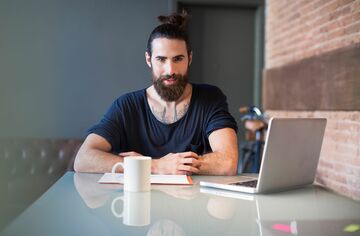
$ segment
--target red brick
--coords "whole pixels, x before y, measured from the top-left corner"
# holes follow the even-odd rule
[[[348,176],[347,175],[346,180],[347,185],[351,186],[349,187],[355,189],[360,189],[360,177],[354,176]]]
[[[345,34],[359,33],[360,31],[360,22],[356,22],[358,23],[355,23],[345,28]]]
[[[331,20],[331,21],[336,19],[340,17],[350,13],[351,11],[351,7],[352,6],[348,5],[344,7],[336,10],[336,11],[330,13],[329,16],[329,20]]]
[[[355,200],[360,201],[360,189],[352,188],[350,188],[350,197],[354,199]]]
[[[336,0],[320,0],[316,2],[314,2],[313,7],[316,9],[323,7],[329,4],[334,4],[332,3],[336,2]]]
[[[351,19],[350,22],[356,22],[360,21],[360,5],[359,7],[359,11],[356,12],[351,15]]]
[[[354,1],[351,5],[351,11],[354,12],[359,12],[360,8],[360,1],[358,0]]]
[[[331,179],[324,177],[325,178],[320,178],[322,179],[318,182],[324,183],[322,185],[331,189],[340,194],[348,196],[351,195],[351,191],[349,187],[345,184],[340,183],[336,182]]]
[[[354,121],[350,120],[344,121],[341,120],[341,121],[336,122],[336,129],[341,130],[345,130],[352,133],[356,132],[359,133],[360,123],[360,116],[358,121]]]

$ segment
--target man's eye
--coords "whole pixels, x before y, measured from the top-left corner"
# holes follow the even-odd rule
[[[166,59],[164,58],[159,57],[159,58],[156,59],[161,62],[165,62]]]
[[[175,57],[173,61],[176,62],[182,61],[183,59],[183,57]]]

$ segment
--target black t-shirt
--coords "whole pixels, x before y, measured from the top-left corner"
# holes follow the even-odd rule
[[[134,151],[146,156],[150,156],[154,158],[159,158],[169,153],[192,151],[200,155],[212,151],[208,139],[209,135],[215,130],[227,127],[232,128],[237,132],[237,125],[234,119],[228,111],[228,107],[225,96],[220,89],[214,86],[202,84],[192,84],[193,87],[191,100],[188,110],[184,116],[173,124],[165,124],[159,121],[153,114],[147,101],[146,89],[144,89],[126,94],[115,100],[100,122],[88,130],[88,134],[93,133],[97,134],[105,138],[111,145],[113,153]]]

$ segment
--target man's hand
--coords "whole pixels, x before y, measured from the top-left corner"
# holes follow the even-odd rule
[[[184,152],[180,153],[170,153],[163,157],[159,159],[154,159],[152,162],[152,173],[159,174],[176,174],[180,175],[184,174],[189,175],[198,173],[201,162],[199,159],[199,157],[196,153],[192,152]]]

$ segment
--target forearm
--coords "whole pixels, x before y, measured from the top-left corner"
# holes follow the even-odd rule
[[[236,175],[237,172],[238,154],[237,137],[235,131],[231,128],[224,128],[212,132],[209,137],[209,142],[213,152],[204,155],[199,158],[201,164],[199,168],[199,173],[205,175]]]
[[[237,165],[238,159],[237,152],[232,153],[216,152],[217,151],[210,153],[204,155],[200,157],[201,163],[200,168],[199,166],[200,171],[199,174],[204,175],[236,175],[237,171]]]
[[[112,172],[111,171],[112,167],[115,163],[123,161],[123,157],[112,154],[111,153],[100,150],[94,149],[80,149],[76,157],[74,164],[74,170],[77,172],[100,173]],[[122,172],[120,169],[117,171]]]

